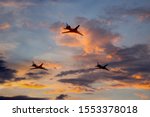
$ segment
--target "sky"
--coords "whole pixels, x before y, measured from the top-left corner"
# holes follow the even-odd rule
[[[58,100],[62,99],[71,100],[146,100],[150,99],[150,32],[150,0],[77,0],[76,1],[70,0],[0,0],[0,100],[6,99],[41,100]],[[67,23],[73,28],[79,25],[81,26],[77,29],[83,34],[83,36],[73,33],[62,33]],[[44,67],[48,69],[47,71],[41,69],[31,70],[32,60],[39,66],[42,62]],[[102,65],[108,64],[109,71],[101,69],[94,69],[98,61]]]

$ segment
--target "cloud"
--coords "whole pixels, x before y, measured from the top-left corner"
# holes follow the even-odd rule
[[[41,5],[51,3],[57,3],[68,2],[68,0],[62,0],[64,1],[60,0],[1,0],[0,3],[1,8],[2,7],[17,8],[24,8],[32,6]]]
[[[4,83],[11,80],[15,79],[15,75],[17,71],[13,69],[7,67],[6,64],[8,62],[4,61],[6,60],[0,59],[0,83]]]
[[[7,30],[11,28],[11,25],[7,22],[3,23],[1,23],[0,26],[0,31]]]
[[[96,69],[98,68],[89,68],[87,69],[83,69],[73,70],[63,71],[60,73],[56,75],[56,77],[60,77],[73,74],[82,73],[87,73],[95,70]]]
[[[41,89],[48,88],[48,86],[46,85],[33,82],[29,82],[25,83],[20,83],[19,86],[23,88],[37,89]]]
[[[29,72],[22,76],[17,76],[17,73],[18,71],[14,69],[8,67],[7,65],[8,63],[3,59],[6,59],[2,56],[0,56],[0,83],[15,82],[25,80],[29,80],[42,78],[44,76],[49,74],[48,72],[44,71],[30,72]]]
[[[37,72],[30,72],[26,73],[27,76],[33,79],[43,78],[42,77],[42,76],[50,74],[46,71],[39,71]]]
[[[5,7],[18,8],[22,8],[30,6],[34,6],[35,4],[35,3],[28,0],[24,1],[26,0],[2,0],[0,1],[0,5],[1,7]]]
[[[63,100],[69,96],[65,94],[61,94],[55,98],[57,99],[55,100]]]
[[[139,97],[139,98],[143,100],[147,100],[150,99],[150,97],[142,93],[136,93],[135,95]]]
[[[0,100],[47,100],[47,98],[41,98],[35,97],[21,96],[8,97],[4,96],[0,96]]]
[[[0,42],[0,54],[2,54],[4,56],[8,56],[8,53],[15,49],[17,47],[18,43],[13,43],[15,42],[10,43],[6,42]]]
[[[86,73],[81,75],[81,74],[76,75],[76,78],[67,78],[61,79],[58,81],[65,83],[70,83],[75,85],[84,86],[90,86],[91,84],[96,82],[103,83],[106,81],[109,82],[113,83],[111,84],[109,88],[111,87],[118,88],[124,87],[125,88],[130,87],[138,89],[150,89],[150,83],[149,85],[150,79],[150,74],[149,76],[150,68],[149,69],[150,63],[149,64],[150,55],[150,45],[148,44],[138,44],[140,45],[135,45],[131,47],[121,48],[117,51],[116,52],[117,56],[119,56],[120,60],[113,62],[113,61],[109,63],[110,72],[104,72],[106,71],[100,72],[103,70],[98,70],[94,72]],[[113,82],[115,83],[114,85]]]
[[[64,23],[58,22],[54,23],[50,28],[53,32],[57,33],[57,35],[55,38],[56,43],[62,46],[69,47],[77,47],[81,48],[84,54],[99,54],[105,52],[106,52],[106,47],[111,47],[113,50],[113,46],[115,50],[115,47],[112,45],[116,42],[117,42],[120,37],[121,36],[117,33],[112,32],[108,27],[102,25],[102,23],[95,19],[89,20],[86,18],[82,17],[78,17],[75,19],[76,23],[76,24],[80,24],[79,30],[84,34],[84,36],[80,36],[76,34],[62,34],[61,32],[63,31],[63,27],[65,27]]]
[[[120,65],[119,66],[125,67],[123,69],[131,73],[132,74],[140,72],[144,73],[148,73],[150,70],[149,65],[150,65],[149,61],[150,57],[150,45],[148,44],[137,44],[139,45],[134,45],[134,46],[121,49],[115,53],[119,56],[119,57],[121,60],[117,62],[112,62],[112,65],[116,66]]]
[[[111,17],[113,13],[113,17],[121,17],[119,18],[123,17],[121,18],[128,16],[130,16],[137,17],[139,21],[150,21],[150,8],[148,7],[143,7],[129,8],[118,7],[114,7],[108,10],[107,11],[106,13],[110,15]]]
[[[102,78],[104,78],[101,80],[105,79],[106,80],[108,80],[108,78],[106,79],[106,75],[105,77],[104,74],[102,76],[101,72],[92,73],[94,72],[90,73],[84,74],[77,76],[77,78],[69,78],[65,79],[64,77],[64,79],[60,79],[59,81],[65,83],[70,83],[74,85],[83,86],[89,87],[89,85],[93,83]],[[99,77],[100,76],[102,77]]]
[[[49,85],[49,89],[51,90],[45,92],[45,93],[50,95],[55,94],[55,95],[58,94],[56,95],[61,94],[63,93],[64,94],[78,94],[89,93],[93,93],[95,91],[94,88],[87,87],[83,86],[79,86],[70,84],[65,85],[67,84],[60,82],[62,83],[56,82],[58,83],[53,83]]]
[[[15,82],[25,80],[28,78],[24,77],[18,77],[17,74],[18,71],[16,69],[10,68],[7,66],[8,64],[6,60],[5,61],[5,57],[1,56],[0,57],[0,83],[2,83]]]

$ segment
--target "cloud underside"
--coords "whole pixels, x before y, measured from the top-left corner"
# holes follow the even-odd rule
[[[120,34],[113,32],[108,28],[107,23],[103,25],[100,21],[95,19],[89,20],[83,17],[79,17],[75,19],[75,20],[77,24],[81,24],[81,28],[78,29],[85,35],[79,38],[78,36],[72,34],[64,35],[58,33],[58,35],[55,41],[61,46],[75,48],[79,47],[81,50],[82,54],[74,55],[73,58],[76,62],[77,63],[82,64],[78,67],[81,69],[74,69],[63,71],[56,75],[58,77],[62,77],[59,81],[63,83],[70,83],[76,85],[85,86],[89,86],[97,82],[102,83],[106,81],[111,82],[113,83],[111,84],[110,84],[109,88],[115,87],[122,88],[133,88],[150,89],[150,76],[149,74],[150,70],[149,65],[150,67],[150,44],[140,44],[134,45],[130,47],[118,47],[117,44],[121,38],[122,38]],[[109,73],[108,71],[94,69],[94,68],[96,64],[98,60],[101,64],[105,64],[108,63],[108,69],[110,69]],[[51,30],[55,32],[62,32],[62,27],[64,24],[60,22],[57,22],[52,25]],[[141,10],[138,11],[142,12]]]
[[[41,98],[35,97],[21,96],[8,97],[4,96],[0,96],[0,100],[48,100],[45,98]]]
[[[117,61],[109,61],[109,66],[107,67],[111,69],[110,70],[109,72],[105,72],[104,70],[93,70],[93,72],[89,71],[88,69],[86,70],[81,69],[77,70],[72,70],[64,71],[57,75],[57,76],[62,77],[68,75],[76,75],[77,79],[73,76],[72,78],[63,78],[58,81],[65,83],[70,83],[76,85],[85,86],[89,86],[92,84],[97,82],[102,83],[106,81],[111,82],[112,82],[109,87],[114,88],[129,88],[146,89],[150,89],[150,76],[149,74],[150,70],[149,65],[150,67],[150,61],[149,63],[150,57],[150,45],[148,44],[140,44],[127,48],[122,48],[118,49],[115,53],[119,58],[119,60]],[[87,64],[86,60],[84,63],[84,55],[82,58],[82,64]],[[90,59],[91,56],[86,56],[85,54],[85,60]],[[113,81],[114,82],[116,83],[113,84]],[[96,57],[98,56],[96,55],[95,55]]]

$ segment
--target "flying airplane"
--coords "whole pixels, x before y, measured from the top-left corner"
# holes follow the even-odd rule
[[[64,29],[69,31],[63,32],[61,33],[75,33],[79,34],[83,36],[83,34],[78,31],[78,29],[80,25],[76,26],[78,27],[72,28],[71,27],[71,26],[67,24],[66,23],[66,27]]]
[[[44,67],[43,68],[43,63],[39,65],[35,64],[33,60],[32,62],[32,66],[30,67],[34,67],[30,69],[38,69],[49,70],[47,69]]]
[[[104,65],[100,65],[97,61],[97,65],[94,67],[97,67],[97,69],[103,69],[109,71],[108,67],[107,69],[108,64]]]

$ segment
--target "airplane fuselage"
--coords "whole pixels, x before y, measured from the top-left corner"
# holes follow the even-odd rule
[[[71,26],[67,25],[69,26],[66,26],[64,29],[69,31],[63,32],[61,33],[75,33],[79,34],[83,36],[84,35],[77,30],[80,25],[79,25],[75,28],[71,28]]]
[[[39,66],[35,64],[32,65],[33,68],[30,69],[39,69],[48,70],[40,65]]]
[[[99,65],[95,66],[99,69],[103,69],[108,70],[106,67],[106,66]]]

